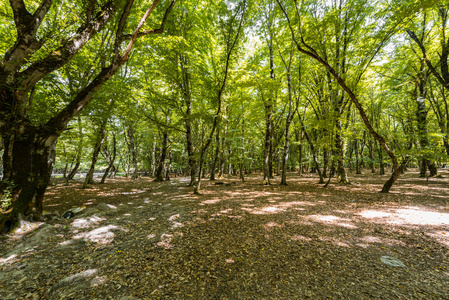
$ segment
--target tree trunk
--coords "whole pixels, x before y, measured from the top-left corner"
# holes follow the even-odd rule
[[[131,156],[131,160],[133,168],[132,177],[130,178],[134,179],[137,179],[138,177],[137,153],[135,139],[135,129],[131,126],[130,125],[127,131],[128,139],[128,144],[129,152]]]
[[[82,131],[81,118],[79,114],[78,116],[78,123],[80,139],[76,155],[76,162],[74,167],[73,168],[70,172],[67,178],[69,180],[73,180],[73,179],[77,172],[79,168],[81,161],[82,154],[83,148],[83,142],[84,136]]]
[[[324,179],[321,171],[319,165],[315,149],[312,139],[311,139],[306,130],[302,119],[300,117],[299,112],[298,115],[302,129],[303,132],[305,137],[309,144],[311,152],[312,152],[313,159],[313,163],[317,172],[318,172],[319,178],[319,184],[324,184]]]
[[[158,182],[162,182],[164,179],[164,168],[168,147],[168,127],[167,127],[170,123],[170,116],[171,112],[167,112],[169,113],[166,116],[166,125],[163,131],[162,147],[160,157],[158,161],[158,165],[156,173],[156,177],[154,181]]]
[[[303,138],[304,134],[302,130],[301,131],[300,138],[298,148],[298,158],[299,166],[298,175],[301,176],[302,176],[303,172]]]
[[[113,168],[114,163],[116,156],[116,137],[114,132],[112,132],[113,138],[112,153],[106,153],[106,157],[108,164],[107,168],[106,168],[105,172],[102,177],[100,184],[104,184],[107,177],[109,173]]]
[[[329,151],[327,149],[323,149],[323,178],[327,178],[327,172],[329,161]]]
[[[306,49],[301,46],[305,42],[301,41],[301,45],[296,38],[290,19],[287,12],[280,2],[280,0],[276,0],[287,19],[290,31],[291,31],[292,39],[296,45],[299,52],[307,55],[318,62],[327,69],[328,72],[335,78],[337,82],[350,98],[352,102],[356,107],[363,121],[369,132],[379,143],[384,149],[391,159],[393,166],[393,171],[391,177],[384,185],[381,192],[384,193],[388,193],[392,185],[400,177],[400,167],[396,155],[390,148],[383,137],[376,132],[369,121],[365,111],[361,105],[357,97],[351,88],[346,83],[339,73],[324,59],[314,50],[309,48]]]
[[[245,166],[245,109],[242,100],[242,124],[241,128],[242,132],[242,139],[241,143],[242,149],[241,153],[240,166],[240,178],[243,183],[245,180],[244,174]]]
[[[286,121],[285,136],[284,148],[282,160],[282,170],[281,185],[287,185],[286,177],[287,169],[287,163],[289,155],[290,130],[290,126],[294,115],[293,114],[293,103],[292,94],[291,79],[290,68],[287,68],[287,79],[289,99],[289,109]]]
[[[63,178],[67,180],[67,172],[69,163],[68,160],[66,149],[64,145],[63,144],[63,149],[64,157],[66,162],[63,170]]]
[[[344,158],[343,141],[341,135],[341,123],[337,117],[336,123],[335,144],[335,145],[337,161],[337,176],[339,179],[339,183],[348,184],[350,183],[348,179],[346,171],[344,165]]]
[[[422,151],[426,151],[429,145],[429,142],[427,126],[427,116],[428,112],[426,107],[427,85],[427,71],[425,67],[426,66],[424,60],[421,63],[421,68],[417,75],[415,86],[415,98],[417,106],[416,114],[417,120],[417,125],[420,145]],[[426,177],[427,169],[431,170],[431,176],[437,175],[437,169],[434,163],[427,158],[424,153],[421,160],[420,177]]]
[[[3,178],[0,184],[0,194],[4,195],[9,191],[9,199],[11,203],[3,208],[0,215],[0,231],[3,233],[9,232],[17,223],[20,219],[39,220],[43,208],[42,204],[45,191],[49,183],[55,159],[55,148],[57,139],[57,135],[48,135],[43,133],[26,120],[22,120],[16,128],[10,128],[2,132],[3,154]]]
[[[195,155],[193,148],[192,126],[191,125],[191,101],[188,101],[186,105],[187,105],[187,110],[185,119],[186,133],[187,148],[188,156],[188,160],[190,171],[190,181],[189,186],[194,186],[196,182],[196,178],[197,170]]]
[[[151,159],[152,161],[151,176],[154,177],[156,173],[157,166],[156,157],[156,136],[152,137],[154,138],[153,142],[152,153]]]
[[[368,147],[370,163],[369,166],[370,164],[371,173],[375,174],[374,159],[373,147],[373,143],[372,139],[369,139],[368,143]]]
[[[383,158],[383,149],[379,146],[381,145],[378,145],[378,149],[379,165],[379,169],[380,167],[379,174],[381,175],[385,175],[385,166]]]
[[[220,145],[220,137],[219,132],[217,129],[216,138],[216,142],[214,158],[211,166],[210,179],[212,181],[216,180],[215,179],[216,170],[217,166],[219,163]]]
[[[226,158],[226,152],[227,134],[228,124],[228,120],[226,117],[225,121],[224,130],[222,139],[221,144],[221,148],[220,161],[218,178],[223,178],[224,172],[225,172]]]
[[[360,166],[361,164],[359,158],[359,156],[358,141],[356,138],[354,141],[354,147],[356,162],[356,174],[361,174],[361,170]]]
[[[266,185],[270,185],[270,150],[272,126],[272,119],[271,104],[270,106],[269,104],[265,106],[266,116],[266,121],[265,138],[264,142],[263,163],[263,184]]]
[[[86,175],[82,188],[87,188],[88,184],[92,184],[94,183],[93,176],[95,169],[96,164],[100,153],[101,147],[103,143],[105,135],[105,131],[106,125],[107,124],[107,120],[102,122],[100,126],[99,131],[97,134],[96,140],[93,151],[91,165],[89,170]]]
[[[21,214],[35,219],[40,217],[42,210],[42,199],[50,179],[55,157],[55,147],[57,139],[66,128],[68,123],[87,105],[92,101],[92,97],[106,81],[110,79],[127,60],[141,28],[157,4],[157,1],[148,9],[135,29],[124,52],[121,47],[124,43],[124,30],[134,1],[126,1],[126,5],[118,6],[111,2],[107,3],[97,12],[86,13],[90,21],[84,23],[66,36],[61,36],[63,43],[53,50],[30,59],[44,44],[44,40],[36,34],[52,5],[52,1],[43,1],[34,14],[28,11],[23,1],[10,1],[15,16],[14,21],[18,36],[12,47],[6,51],[6,55],[0,60],[0,133],[4,147],[3,161],[4,173],[1,185],[9,185],[12,193],[12,203],[7,210],[0,215],[0,231],[5,232],[15,226]],[[28,118],[27,113],[32,104],[27,95],[43,78],[66,65],[93,38],[108,25],[110,20],[119,20],[115,27],[115,45],[108,65],[104,64],[94,78],[87,84],[66,104],[60,103],[64,106],[44,124],[33,126]],[[165,16],[160,27],[151,33],[162,32],[166,19]],[[167,16],[175,4],[174,0],[166,11]]]
[[[172,155],[171,146],[169,146],[170,150],[169,151],[169,162],[166,166],[165,171],[165,179],[166,181],[170,181],[170,176],[172,161]]]

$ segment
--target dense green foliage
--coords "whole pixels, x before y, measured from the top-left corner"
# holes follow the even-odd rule
[[[290,126],[287,170],[318,171],[313,156],[327,178],[341,160],[344,167],[360,172],[363,167],[382,174],[390,163],[383,149],[370,134],[353,103],[331,73],[313,58],[297,51],[293,37],[307,50],[325,60],[345,82],[354,93],[364,109],[373,128],[384,138],[403,166],[418,166],[425,171],[433,165],[441,166],[447,162],[449,151],[449,119],[447,99],[448,89],[432,73],[419,46],[406,31],[412,31],[426,49],[429,63],[443,75],[448,64],[439,60],[445,49],[448,6],[440,1],[393,1],[337,0],[278,1],[272,0],[246,1],[182,1],[176,2],[162,34],[139,37],[128,60],[116,74],[93,95],[93,100],[71,121],[58,139],[54,172],[67,176],[79,160],[81,171],[88,171],[97,139],[101,142],[101,149],[95,169],[105,170],[116,147],[116,156],[111,173],[155,175],[160,158],[167,172],[189,174],[191,168],[204,167],[203,173],[232,174],[262,170],[263,164],[266,123],[271,122],[269,153],[271,175],[281,172],[287,127]],[[47,75],[29,91],[30,102],[29,119],[38,126],[44,124],[61,110],[105,67],[114,50],[114,23],[110,23],[96,35],[66,64]],[[82,17],[90,1],[55,1],[36,35],[47,38],[45,45],[32,55],[28,63],[32,64],[61,46],[66,37],[85,21]],[[12,10],[6,0],[0,2],[0,53],[4,56],[17,37]],[[134,6],[126,28],[131,32],[148,5],[146,0]],[[148,19],[142,30],[158,27],[158,18]],[[38,7],[39,1],[24,1],[28,10],[32,11]],[[288,125],[289,105],[292,116]],[[192,145],[190,151],[187,142],[190,137]],[[286,15],[292,27],[290,31]]]

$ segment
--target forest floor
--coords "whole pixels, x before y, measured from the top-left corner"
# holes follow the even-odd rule
[[[279,186],[279,177],[275,177],[271,186],[263,186],[261,177],[249,174],[243,183],[236,177],[226,177],[222,186],[204,179],[201,195],[193,195],[187,178],[177,178],[161,183],[152,182],[150,178],[134,180],[119,178],[82,190],[80,182],[67,183],[62,180],[54,180],[45,197],[44,210],[62,215],[68,208],[86,206],[85,210],[67,220],[55,217],[44,223],[26,223],[14,233],[0,238],[0,299],[308,299],[449,299],[449,175],[447,170],[441,170],[442,178],[418,178],[418,172],[408,172],[394,185],[390,194],[378,193],[387,176],[350,174],[351,185],[332,184],[326,188],[318,184],[316,176],[288,174],[288,186]]]

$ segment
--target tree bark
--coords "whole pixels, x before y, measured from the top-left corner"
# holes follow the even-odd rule
[[[8,186],[12,188],[11,193],[11,198],[12,202],[8,208],[0,213],[0,231],[3,233],[10,231],[17,223],[20,219],[39,220],[43,209],[43,198],[51,176],[55,158],[56,135],[49,136],[38,131],[32,124],[25,120],[19,122],[19,127],[14,130],[12,129],[2,133],[3,150],[3,178],[0,184],[0,193],[2,194]]]
[[[166,181],[170,181],[170,176],[172,161],[172,154],[171,145],[169,145],[169,161],[167,165],[166,164],[165,173],[165,179]]]
[[[286,121],[285,134],[285,138],[283,155],[282,160],[282,174],[281,181],[280,185],[287,185],[286,175],[287,171],[287,163],[289,155],[290,130],[290,126],[293,118],[293,111],[294,113],[293,104],[292,93],[290,68],[288,68],[287,71],[287,80],[289,99],[289,109]],[[290,61],[291,63],[291,58]]]
[[[315,148],[312,140],[306,130],[303,121],[298,112],[298,116],[300,121],[301,127],[305,137],[309,144],[313,159],[313,163],[317,172],[318,172],[319,178],[319,184],[324,184],[324,179],[321,171],[319,165]]]
[[[116,137],[114,132],[112,132],[113,138],[112,151],[111,153],[107,153],[107,151],[105,151],[105,155],[107,160],[108,165],[102,177],[100,184],[104,184],[107,177],[110,171],[113,170],[113,167],[116,156]]]
[[[133,168],[131,179],[137,179],[138,177],[137,153],[137,152],[135,140],[135,131],[134,126],[130,125],[127,130],[126,133],[128,137],[128,147],[131,160],[131,161]]]
[[[151,176],[155,177],[157,167],[156,156],[156,136],[154,136],[153,139],[153,145],[151,155],[152,153],[151,159],[152,165],[151,172]]]
[[[242,133],[241,145],[242,149],[241,150],[240,169],[240,178],[243,183],[245,180],[244,174],[245,170],[245,109],[242,100],[242,123],[241,127]]]
[[[216,141],[214,158],[212,163],[210,175],[210,180],[213,181],[215,180],[216,169],[218,164],[219,164],[220,145],[220,137],[219,132],[217,129],[216,137]]]
[[[90,167],[86,175],[82,188],[87,188],[88,184],[93,184],[94,182],[93,176],[95,169],[96,164],[102,147],[105,136],[106,131],[105,130],[107,122],[107,120],[104,120],[100,126],[96,136],[95,144],[93,150],[92,158]]]
[[[69,180],[73,180],[73,179],[77,172],[79,168],[81,161],[82,154],[83,148],[83,142],[84,136],[82,131],[81,118],[78,114],[79,137],[80,141],[79,142],[77,151],[76,156],[76,160],[75,165],[70,172],[67,178]]]

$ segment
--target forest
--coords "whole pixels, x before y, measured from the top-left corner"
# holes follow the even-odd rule
[[[151,0],[53,0],[0,0],[0,229],[2,236],[0,267],[8,272],[21,260],[30,259],[16,241],[23,239],[38,247],[35,230],[54,240],[58,235],[69,236],[79,220],[87,220],[86,231],[108,227],[101,240],[92,239],[87,232],[80,238],[103,246],[114,255],[132,249],[132,239],[122,248],[107,248],[113,239],[136,237],[136,250],[148,239],[155,248],[170,251],[169,258],[181,265],[186,257],[197,255],[192,247],[219,254],[229,238],[238,245],[225,252],[236,254],[225,261],[233,270],[223,282],[227,266],[211,282],[194,273],[200,282],[180,286],[184,279],[174,280],[168,257],[160,251],[152,254],[151,263],[161,259],[166,280],[148,279],[148,290],[138,290],[134,296],[144,298],[253,299],[325,298],[329,296],[348,298],[380,298],[387,297],[437,299],[447,298],[449,229],[448,201],[449,123],[449,2],[441,0]],[[353,254],[361,260],[373,254],[351,252],[342,245],[375,245],[378,252],[387,246],[396,247],[393,253],[432,256],[432,263],[411,271],[412,261],[405,265],[385,254],[382,268],[394,283],[391,292],[369,289],[377,285],[356,282],[357,292],[312,270],[281,276],[278,283],[262,280],[263,266],[257,265],[252,273],[249,258],[261,259],[262,250],[271,247],[265,263],[282,274],[282,263],[274,264],[268,257],[284,263],[299,255],[290,242],[295,241],[320,258],[305,258],[312,267],[321,268],[335,259],[347,259],[357,269]],[[80,272],[75,279],[49,278],[51,289],[29,289],[29,293],[4,292],[7,298],[94,299],[93,294],[78,297],[73,294],[101,286],[98,297],[108,296],[107,281],[117,290],[113,297],[131,295],[112,284],[114,279]],[[148,205],[148,213],[137,212],[133,231],[127,233],[111,220],[131,201]],[[301,210],[310,211],[302,222],[318,224],[307,233],[295,234],[291,224]],[[299,275],[308,277],[307,284],[317,286],[313,278],[332,288],[325,293],[286,282]],[[352,236],[340,230],[360,228],[360,240],[337,241],[338,236]],[[98,246],[75,245],[95,254],[98,262],[105,259]],[[281,233],[291,239],[278,245],[267,238]],[[326,226],[338,227],[333,237],[320,237]],[[325,269],[342,282],[346,270]],[[367,242],[361,231],[385,234]],[[54,246],[48,242],[39,252],[48,258]],[[377,212],[374,222],[361,221],[367,211]],[[360,279],[364,271],[372,272],[371,265],[347,276]],[[0,296],[9,278],[0,276]],[[147,224],[149,215],[161,221],[157,226]],[[410,221],[415,215],[419,219],[435,219],[431,223]],[[202,257],[198,269],[214,263]],[[162,226],[182,230],[169,235]],[[105,214],[95,220],[93,207]],[[246,233],[234,236],[228,232],[239,229]],[[401,274],[383,268],[401,267]],[[66,287],[75,281],[80,285],[73,290]],[[212,222],[228,215],[221,225]],[[212,246],[207,242],[215,236],[218,242]],[[265,236],[268,244],[263,247],[259,239]],[[189,234],[193,235],[185,245],[181,241]],[[230,214],[242,209],[246,216]],[[328,247],[344,247],[341,253]],[[428,282],[425,287],[416,286],[417,282]],[[217,286],[204,289],[206,282]],[[255,237],[252,245],[245,236]],[[238,201],[254,201],[252,206]],[[266,234],[256,232],[259,225]]]

